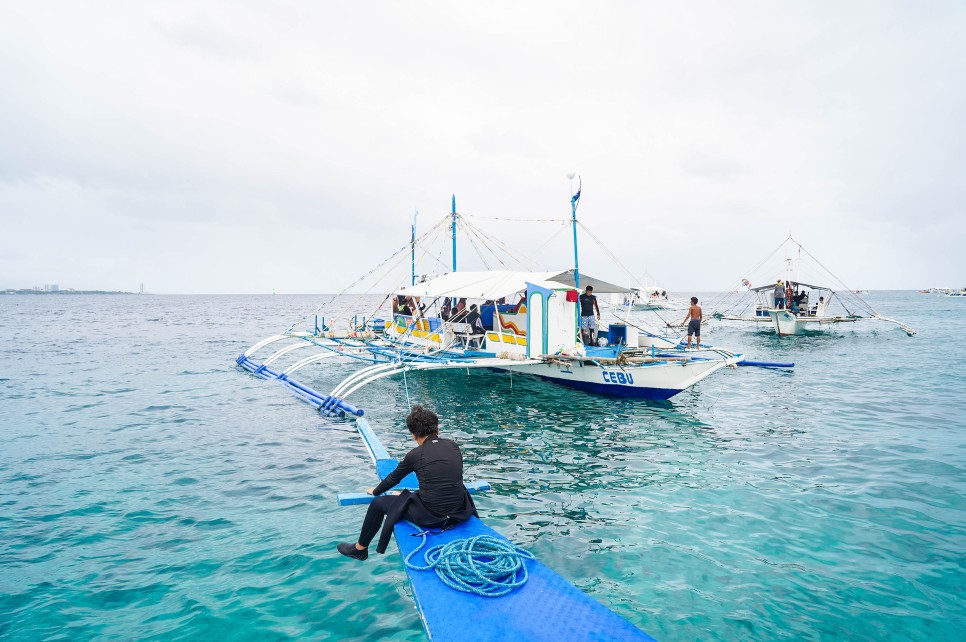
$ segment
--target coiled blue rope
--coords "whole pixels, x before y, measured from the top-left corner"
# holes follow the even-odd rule
[[[456,540],[429,548],[424,553],[425,567],[410,562],[411,558],[427,544],[427,532],[422,532],[423,542],[405,558],[405,565],[410,569],[424,571],[432,569],[445,584],[453,589],[487,597],[499,597],[507,594],[526,583],[528,576],[525,560],[536,559],[529,551],[515,546],[511,542],[488,535],[481,535]]]

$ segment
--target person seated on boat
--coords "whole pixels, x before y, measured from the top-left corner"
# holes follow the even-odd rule
[[[598,323],[600,319],[600,311],[596,296],[593,295],[593,286],[587,285],[584,293],[579,296],[580,314],[580,327],[582,339],[586,345],[596,345]]]
[[[820,296],[818,301],[816,305],[812,309],[812,316],[818,316],[824,312],[822,309],[824,306],[824,296]]]
[[[692,335],[696,335],[696,348],[700,348],[700,328],[702,317],[702,310],[698,303],[698,297],[691,297],[690,301],[691,303],[687,315],[681,324],[687,323],[687,349],[691,348]]]
[[[396,297],[394,313],[398,315],[407,316],[412,316],[412,310],[408,303],[408,298],[404,296],[400,295]]]
[[[453,314],[451,321],[455,323],[456,322],[464,322],[468,312],[466,305],[467,301],[466,298],[459,298],[457,302],[456,308]]]
[[[394,525],[400,521],[409,521],[420,527],[446,529],[477,516],[476,508],[463,482],[463,461],[460,449],[456,443],[439,435],[439,417],[430,410],[416,404],[406,418],[406,425],[417,446],[409,452],[391,473],[367,493],[375,496],[368,508],[357,543],[339,543],[337,549],[341,554],[361,561],[367,559],[369,546],[382,524],[382,532],[376,548],[377,553],[384,554],[393,533]],[[419,488],[414,493],[404,489],[397,495],[382,495],[399,483],[411,472],[415,473]]]
[[[783,309],[785,306],[785,288],[783,284],[782,280],[779,279],[776,284],[774,291],[774,304],[775,308],[779,309]]]
[[[425,315],[423,313],[426,308],[426,304],[422,303],[421,302],[419,297],[411,297],[410,300],[410,307],[414,314],[421,317]]]
[[[452,303],[452,298],[444,298],[443,304],[442,304],[440,312],[440,318],[444,321],[449,321],[453,314]]]
[[[803,290],[795,295],[792,300],[793,304],[793,312],[798,313],[801,308],[807,309],[807,305],[805,305],[807,298],[807,292]]]
[[[472,303],[469,314],[465,317],[465,323],[469,326],[470,330],[467,340],[467,347],[472,342],[475,347],[482,347],[482,340],[485,336],[486,332],[478,306]]]

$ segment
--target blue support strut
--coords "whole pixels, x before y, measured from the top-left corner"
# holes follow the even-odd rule
[[[573,195],[571,199],[572,213],[572,228],[573,236],[574,258],[574,267],[575,289],[580,290],[579,273],[578,247],[577,240],[577,228],[576,209],[581,193],[581,188],[579,185],[577,193]]]

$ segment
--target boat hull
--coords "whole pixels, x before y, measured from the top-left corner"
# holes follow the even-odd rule
[[[777,334],[780,336],[791,336],[799,334],[804,328],[805,324],[800,321],[798,317],[786,310],[771,310],[770,317]]]
[[[578,363],[570,364],[541,363],[498,367],[503,370],[528,374],[560,384],[594,394],[618,397],[658,400],[669,399],[714,372],[733,362],[717,359],[693,361],[685,363],[671,362],[648,364],[638,367],[612,367]]]

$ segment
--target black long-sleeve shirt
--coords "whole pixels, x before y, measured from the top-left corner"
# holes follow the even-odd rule
[[[395,469],[380,482],[373,490],[373,495],[379,495],[394,487],[410,472],[415,472],[420,488],[416,493],[426,508],[438,515],[443,516],[460,509],[463,505],[466,491],[463,482],[463,463],[460,449],[455,442],[435,436],[428,439],[408,453]]]
[[[471,328],[471,334],[484,334],[487,333],[483,324],[481,315],[477,311],[472,311],[466,316],[465,321]]]

